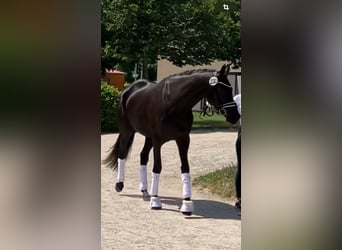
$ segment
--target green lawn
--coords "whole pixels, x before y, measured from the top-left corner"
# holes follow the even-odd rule
[[[219,115],[215,113],[213,116],[204,116],[206,117],[200,116],[200,112],[193,112],[194,119],[193,124],[193,129],[202,128],[220,128],[218,129],[225,128],[232,128],[236,129],[237,128],[237,124],[235,124],[233,125],[226,121],[224,116],[223,115]]]
[[[235,196],[235,176],[236,166],[228,166],[202,176],[197,177],[193,181],[193,185],[198,188],[207,190],[212,193],[221,197],[226,198],[230,198]],[[233,125],[227,122],[223,115],[214,114],[213,116],[206,116],[204,117],[199,115],[199,112],[193,112],[194,120],[193,125],[193,129],[231,129],[235,130],[238,128],[238,124]]]
[[[226,167],[196,178],[193,181],[193,185],[198,188],[207,190],[210,192],[223,198],[231,198],[235,196],[235,178],[236,166],[228,166],[230,167]]]

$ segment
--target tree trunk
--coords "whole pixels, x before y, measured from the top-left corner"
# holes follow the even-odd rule
[[[149,81],[148,76],[148,61],[146,57],[144,57],[142,61],[143,73],[143,79],[148,79]]]

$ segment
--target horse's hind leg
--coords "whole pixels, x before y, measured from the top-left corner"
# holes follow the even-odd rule
[[[143,198],[144,200],[148,200],[149,199],[149,195],[147,191],[148,186],[147,181],[147,164],[149,157],[150,150],[152,149],[152,142],[151,138],[147,137],[145,137],[145,143],[143,148],[140,154],[140,189],[143,194]]]
[[[187,135],[179,138],[176,141],[178,148],[181,161],[181,172],[183,187],[183,202],[180,211],[185,215],[191,215],[193,211],[193,204],[191,200],[191,185],[190,170],[188,160],[188,151],[190,142],[190,138],[188,134]]]
[[[119,142],[118,159],[118,163],[117,182],[115,188],[116,192],[121,192],[124,187],[125,173],[125,162],[131,146],[133,142],[135,133],[133,130],[123,130],[125,131],[120,131],[119,139],[118,144]]]

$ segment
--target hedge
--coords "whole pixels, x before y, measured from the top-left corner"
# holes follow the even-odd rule
[[[105,82],[101,82],[101,132],[118,132],[118,106],[121,92],[116,88],[110,85],[109,85]]]

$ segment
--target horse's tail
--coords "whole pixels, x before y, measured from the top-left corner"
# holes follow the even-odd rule
[[[104,164],[106,164],[106,166],[113,169],[113,170],[117,169],[119,149],[120,141],[120,135],[119,135],[116,142],[111,149],[110,153],[108,155],[102,162]]]
[[[103,164],[106,164],[106,166],[114,170],[116,170],[118,166],[118,159],[120,154],[120,158],[125,159],[126,159],[132,145],[134,137],[134,133],[129,136],[127,142],[119,133],[119,135],[115,143],[107,157],[103,160]]]
[[[116,170],[118,166],[118,158],[126,159],[132,145],[134,138],[134,131],[131,127],[128,121],[125,117],[126,108],[126,104],[127,100],[130,95],[135,89],[135,83],[122,92],[119,104],[119,123],[121,124],[120,128],[120,132],[118,137],[108,156],[101,163],[106,164],[106,166],[114,170]]]

